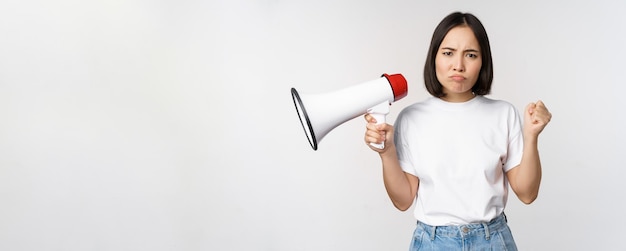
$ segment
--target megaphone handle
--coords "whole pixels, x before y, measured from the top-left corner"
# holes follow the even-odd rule
[[[390,104],[388,101],[386,101],[373,107],[367,110],[367,112],[371,114],[376,120],[376,124],[381,124],[386,123],[386,116],[389,112],[389,108]],[[384,142],[379,143],[381,144],[374,143],[370,143],[370,145],[376,148],[380,149],[384,149]]]
[[[376,124],[382,124],[386,122],[386,116],[385,114],[381,114],[371,113],[371,115],[375,118],[377,122]],[[384,141],[379,144],[371,142],[370,145],[376,148],[380,149],[384,149]]]

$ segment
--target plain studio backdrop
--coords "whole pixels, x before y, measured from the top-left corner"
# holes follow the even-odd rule
[[[392,124],[400,109],[429,97],[423,85],[423,67],[432,31],[443,17],[455,10],[477,14],[489,33],[495,65],[495,79],[491,98],[508,100],[519,109],[541,98],[555,116],[539,139],[544,174],[539,198],[531,205],[524,205],[511,193],[506,211],[520,250],[621,250],[625,231],[624,175],[625,110],[626,4],[622,1],[512,1],[329,1],[166,1],[30,1],[4,0],[0,5],[0,250],[407,250],[415,223],[411,210],[402,213],[393,207],[384,190],[379,157],[363,143],[364,122],[361,116],[338,127],[322,139],[318,152],[311,149],[300,124],[289,91],[293,86],[303,93],[324,93],[375,79],[383,73],[402,73],[409,82],[409,96],[392,105],[388,120]]]

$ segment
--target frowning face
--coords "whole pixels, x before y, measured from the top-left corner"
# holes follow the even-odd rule
[[[437,78],[443,87],[443,91],[447,95],[441,99],[451,102],[464,102],[473,98],[472,88],[476,82],[480,73],[482,61],[479,44],[472,30],[467,26],[459,26],[452,29],[447,33],[439,47],[435,60],[435,65]]]

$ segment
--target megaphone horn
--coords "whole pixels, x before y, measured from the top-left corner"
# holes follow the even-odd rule
[[[290,88],[294,104],[299,118],[312,149],[317,151],[319,143],[326,134],[336,127],[362,114],[369,113],[374,116],[378,124],[385,123],[385,117],[389,112],[389,108],[390,104],[403,98],[407,95],[408,88],[406,79],[400,74],[383,74],[380,78],[329,93],[302,95],[294,88]],[[384,144],[371,144],[379,148],[384,148]]]

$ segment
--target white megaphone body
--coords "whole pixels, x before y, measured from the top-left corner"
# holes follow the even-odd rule
[[[362,114],[369,113],[373,115],[378,124],[385,123],[385,117],[389,112],[389,108],[392,103],[406,96],[408,91],[407,80],[400,74],[384,74],[378,79],[332,92],[328,93],[303,95],[298,93],[295,88],[291,88],[292,97],[300,120],[310,144],[314,150],[317,150],[319,143],[326,134],[336,127]],[[373,146],[382,149],[384,144],[372,144]]]

